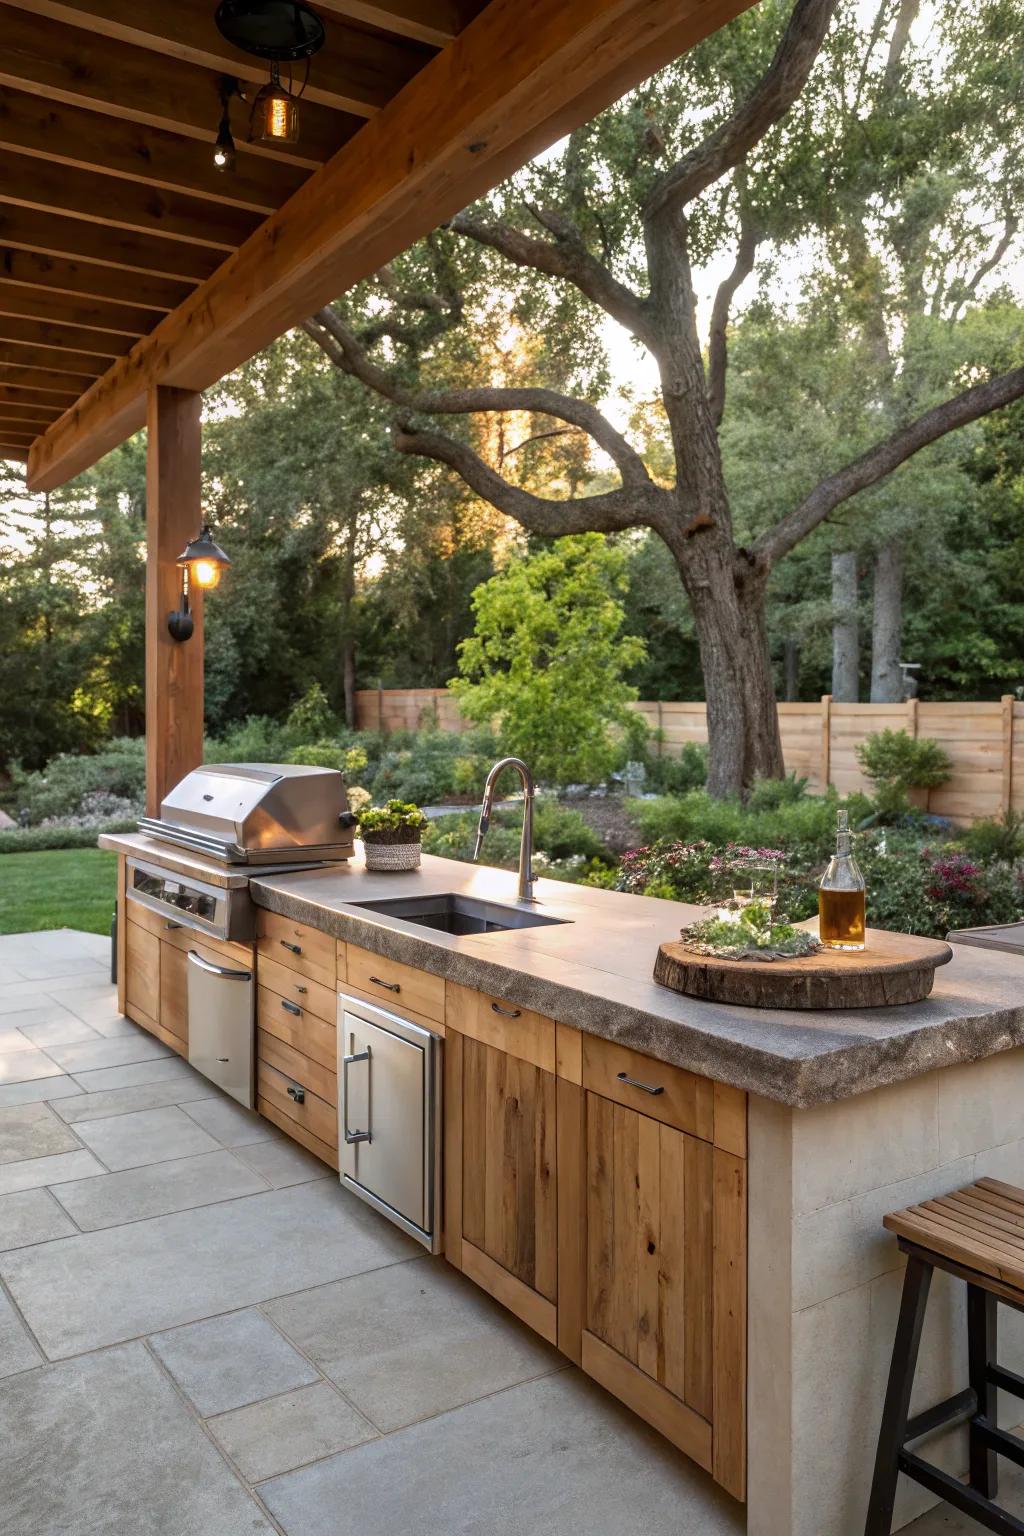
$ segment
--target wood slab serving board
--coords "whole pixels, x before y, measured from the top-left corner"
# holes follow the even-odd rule
[[[931,992],[936,968],[952,959],[952,948],[945,942],[868,928],[864,952],[825,951],[800,958],[768,961],[720,959],[694,954],[677,941],[661,944],[654,970],[654,980],[678,992],[706,1000],[753,1007],[819,1010],[890,1006],[921,1001]]]

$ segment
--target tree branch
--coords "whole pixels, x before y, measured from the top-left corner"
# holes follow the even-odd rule
[[[744,160],[751,149],[785,116],[803,89],[826,34],[838,0],[798,0],[770,66],[750,96],[731,117],[666,172],[655,185],[647,199],[644,210],[645,221],[679,210]]]
[[[1020,367],[968,389],[928,411],[875,446],[852,463],[820,482],[805,500],[772,529],[766,531],[754,542],[751,553],[758,562],[770,567],[790,551],[844,501],[881,480],[925,446],[999,408],[1024,396],[1024,367]]]
[[[1009,249],[1018,232],[1019,222],[1015,213],[1007,213],[1005,221],[1004,230],[988,257],[981,262],[973,274],[962,282],[952,284],[948,299],[952,306],[951,317],[955,318],[964,305],[975,296],[982,281],[1000,262]]]
[[[612,274],[589,250],[572,222],[550,210],[531,209],[534,217],[557,238],[555,242],[531,237],[503,221],[487,220],[469,210],[459,214],[450,223],[451,230],[497,252],[513,263],[570,282],[653,351],[658,337],[646,302]]]
[[[669,494],[649,484],[650,497],[640,496],[623,488],[600,495],[556,501],[537,496],[507,482],[466,444],[436,430],[419,430],[400,419],[392,429],[393,442],[401,452],[421,455],[448,465],[481,497],[531,531],[545,536],[556,537],[589,531],[616,532],[649,524],[653,502]]]
[[[740,234],[734,268],[718,287],[712,310],[709,334],[708,397],[712,420],[715,427],[720,426],[724,414],[727,361],[727,329],[731,305],[737,290],[753,269],[760,233],[747,209],[741,209]]]
[[[547,388],[505,388],[483,387],[440,391],[408,388],[372,360],[353,333],[333,310],[326,307],[305,323],[303,328],[337,366],[401,408],[430,415],[463,415],[481,412],[525,411],[550,416],[583,430],[615,461],[625,487],[640,491],[653,484],[642,458],[594,405]]]

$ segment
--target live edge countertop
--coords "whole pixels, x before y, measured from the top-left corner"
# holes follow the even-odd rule
[[[1024,1043],[1024,962],[1012,955],[955,945],[953,962],[937,971],[933,994],[923,1003],[890,1008],[813,1012],[754,1009],[707,1003],[677,994],[653,982],[652,971],[659,943],[673,939],[699,909],[679,903],[543,880],[536,885],[542,912],[565,923],[472,936],[454,936],[351,905],[379,898],[452,892],[513,904],[516,877],[510,872],[425,856],[420,870],[404,874],[367,872],[358,853],[350,864],[252,879],[249,887],[256,904],[354,943],[381,956],[410,964],[720,1081],[798,1108],[831,1102],[957,1063],[982,1058]]]

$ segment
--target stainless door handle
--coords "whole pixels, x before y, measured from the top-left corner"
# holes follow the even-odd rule
[[[284,940],[280,940],[279,943],[288,950],[295,955],[301,955],[302,951],[300,946]]]
[[[509,1009],[500,1006],[495,1002],[491,1002],[491,1010],[500,1016],[516,1019],[521,1016],[521,1010],[517,1008]]]
[[[302,1010],[299,1006],[287,1000],[281,999],[281,1006],[284,1010],[297,1017],[301,1016]]]
[[[371,975],[368,979],[373,983],[378,985],[394,993],[399,993],[401,989],[400,983],[389,982],[376,976]]]
[[[369,1098],[367,1103],[368,1119],[368,1127],[366,1131],[350,1132],[348,1121],[349,1095],[348,1091],[349,1069],[351,1064],[363,1061],[371,1062],[371,1049],[367,1047],[364,1051],[350,1055],[345,1055],[342,1060],[343,1072],[343,1100],[344,1106],[342,1127],[344,1140],[348,1145],[372,1140],[370,1125],[370,1113]]]
[[[189,950],[188,955],[189,962],[208,973],[225,979],[249,982],[252,980],[252,972],[245,970],[240,970],[217,966],[206,960],[195,951]]]
[[[663,1086],[654,1086],[632,1078],[624,1072],[619,1072],[617,1075],[618,1080],[624,1084],[641,1090],[650,1095],[655,1096],[663,1094],[665,1090]]]
[[[169,920],[165,922],[164,927],[166,931],[179,931],[184,925],[178,922],[170,921]]]
[[[289,1084],[287,1088],[287,1093],[293,1100],[296,1104],[304,1104],[305,1098],[305,1090],[301,1086]]]

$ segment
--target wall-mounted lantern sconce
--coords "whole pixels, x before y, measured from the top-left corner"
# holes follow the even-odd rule
[[[190,590],[193,585],[202,590],[213,590],[219,583],[222,571],[231,564],[230,558],[214,541],[208,524],[204,524],[198,536],[189,542],[177,563],[182,572],[182,594],[179,608],[168,615],[168,629],[174,641],[183,642],[191,638],[194,631],[194,620],[190,603]]]

